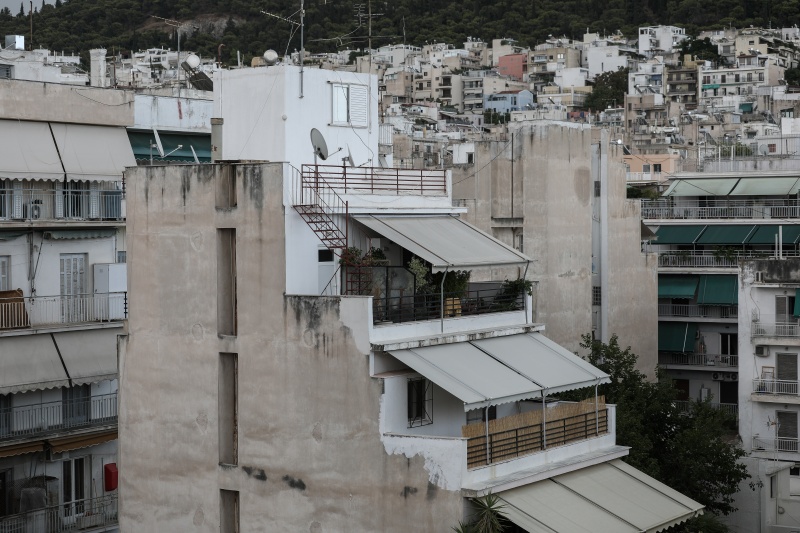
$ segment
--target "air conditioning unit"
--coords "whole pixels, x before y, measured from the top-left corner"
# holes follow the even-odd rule
[[[724,377],[722,373],[718,372],[714,372],[712,375],[712,379],[715,381],[720,381],[724,380]]]
[[[727,379],[730,381],[738,381],[738,373],[731,373],[727,375]]]
[[[754,354],[757,356],[761,357],[765,357],[769,355],[768,347],[764,345],[756,345],[755,348]]]

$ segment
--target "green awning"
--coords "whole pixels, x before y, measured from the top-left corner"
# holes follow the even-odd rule
[[[760,244],[767,245],[775,243],[775,237],[778,233],[779,225],[761,225],[756,227],[756,231],[751,236],[746,244]],[[800,239],[800,225],[795,225],[785,224],[782,230],[782,240],[783,244],[797,244]]]
[[[745,178],[741,178],[738,183],[729,194],[732,196],[779,196],[796,195],[800,187],[800,177],[762,177],[758,178],[750,177]]]
[[[671,226],[661,225],[656,232],[657,240],[657,244],[693,244],[698,238],[706,227],[705,225],[677,225]]]
[[[697,295],[697,303],[708,305],[738,305],[738,284],[736,275],[701,275]]]
[[[799,287],[796,291],[795,298],[795,302],[793,312],[794,317],[800,317],[800,289]]]
[[[151,144],[155,144],[155,137],[152,131],[148,132],[142,132],[128,131],[128,135],[136,160],[149,160],[152,153],[154,163],[169,161],[195,162],[192,152],[193,147],[200,162],[211,162],[211,143],[210,134],[191,134],[163,132],[159,129],[159,136],[166,157],[161,158],[156,147],[151,148]]]
[[[28,232],[0,232],[0,241],[8,241],[13,240],[17,238],[26,234]]]
[[[740,103],[739,107],[741,112],[748,113],[752,113],[753,109],[753,103],[751,102],[747,102],[745,103]]]
[[[693,275],[658,275],[658,298],[693,299],[697,290],[699,278]]]
[[[739,178],[698,178],[696,179],[678,179],[673,181],[668,189],[662,196],[726,196],[732,191],[739,181]]]
[[[83,239],[106,238],[112,237],[116,234],[116,229],[88,229],[84,230],[60,230],[48,231],[44,233],[44,238],[51,240],[72,240]]]
[[[696,242],[698,244],[721,245],[740,245],[747,242],[749,238],[755,231],[756,227],[753,225],[720,225],[718,226],[708,226]]]
[[[693,352],[698,327],[696,323],[676,322],[659,322],[658,351],[677,352]]]

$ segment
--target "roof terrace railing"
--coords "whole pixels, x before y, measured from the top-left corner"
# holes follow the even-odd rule
[[[326,165],[303,165],[301,169],[304,183],[313,184],[315,179],[321,179],[331,188],[357,193],[408,195],[437,196],[447,195],[447,184],[446,171],[439,169],[416,169],[337,166]]]

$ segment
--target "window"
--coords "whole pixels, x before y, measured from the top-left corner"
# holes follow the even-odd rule
[[[219,421],[218,426],[219,442],[219,464],[238,464],[238,356],[234,353],[220,353],[218,383],[218,411]]]
[[[601,195],[601,182],[599,181],[594,181],[594,196],[596,197],[600,197]]]
[[[645,173],[649,173],[651,169],[650,168],[650,164],[643,164],[642,167],[642,172]]]
[[[10,256],[0,256],[0,291],[5,291],[10,290],[11,283],[10,282]]]
[[[220,533],[239,533],[240,529],[239,491],[220,489]]]
[[[726,75],[721,75],[721,83],[726,83]]]
[[[332,84],[332,125],[346,125],[358,127],[364,127],[368,126],[368,91],[367,86],[348,84]]]
[[[740,83],[740,76],[739,74],[735,74],[734,77],[734,81],[738,83],[739,81]]]
[[[408,379],[407,387],[408,427],[417,427],[425,425],[429,425],[433,423],[432,416],[432,385],[430,381],[424,378]]]
[[[721,348],[720,355],[738,355],[738,334],[732,333],[720,333]]]
[[[467,424],[477,423],[486,421],[486,415],[487,409],[475,409],[467,412],[466,415]],[[488,415],[489,421],[497,419],[496,412],[496,406],[488,406]]]
[[[67,427],[74,427],[83,425],[89,422],[91,398],[91,387],[87,383],[86,385],[79,385],[62,389],[62,422]]]
[[[793,315],[795,303],[795,296],[776,296],[775,303],[775,307],[776,323],[789,323],[793,322]]]
[[[62,462],[62,480],[63,510],[65,516],[73,516],[85,513],[85,503],[84,503],[86,483],[86,463],[85,458],[81,457]]]
[[[776,416],[778,427],[777,433],[778,437],[777,447],[779,451],[789,451],[796,452],[798,449],[797,443],[798,439],[798,434],[797,411],[777,411]]]
[[[126,256],[127,252],[125,251],[117,251],[117,263],[126,263]]]
[[[465,155],[467,155],[467,164],[474,164],[474,154],[473,152],[469,152]]]
[[[12,79],[14,78],[13,73],[13,66],[11,65],[0,65],[0,79]]]
[[[653,164],[653,172],[659,173],[662,171],[662,167],[661,164]]]
[[[593,286],[592,289],[592,305],[595,306],[600,306],[601,304],[601,297],[602,291],[600,286]]]
[[[218,228],[217,233],[217,301],[218,321],[217,326],[219,334],[233,336],[237,334],[237,277],[236,254],[236,230],[232,228]]]
[[[753,81],[753,74],[751,73],[747,73],[747,81],[749,82]]]
[[[759,81],[763,82],[765,78],[764,76],[764,72],[759,72],[758,75],[758,81]]]
[[[774,143],[770,143],[772,144],[768,144],[768,149],[769,153],[775,153],[776,151],[776,144]]]

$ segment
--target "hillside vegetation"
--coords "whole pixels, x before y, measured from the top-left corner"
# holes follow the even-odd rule
[[[797,0],[587,0],[392,0],[387,2],[373,1],[373,46],[404,42],[419,46],[429,42],[447,42],[459,45],[469,36],[489,41],[494,38],[514,38],[524,45],[536,45],[551,35],[580,39],[585,31],[608,33],[620,30],[629,37],[637,36],[636,28],[643,25],[670,24],[685,27],[690,35],[704,29],[753,26],[772,27],[788,26],[796,21]],[[90,48],[105,47],[110,52],[141,49],[153,46],[176,47],[175,29],[152,16],[179,20],[184,24],[181,48],[195,50],[206,56],[216,56],[218,44],[224,43],[222,62],[233,63],[239,50],[246,61],[270,48],[282,55],[300,47],[299,31],[294,33],[290,24],[261,13],[267,11],[297,20],[299,0],[192,0],[57,0],[55,5],[34,3],[33,46],[57,51],[80,52],[86,57]],[[366,5],[365,0],[306,0],[306,50],[317,52],[366,47],[367,16],[356,17],[356,4]],[[21,7],[17,15],[6,9],[0,12],[0,35],[23,34],[30,43],[30,20]]]

